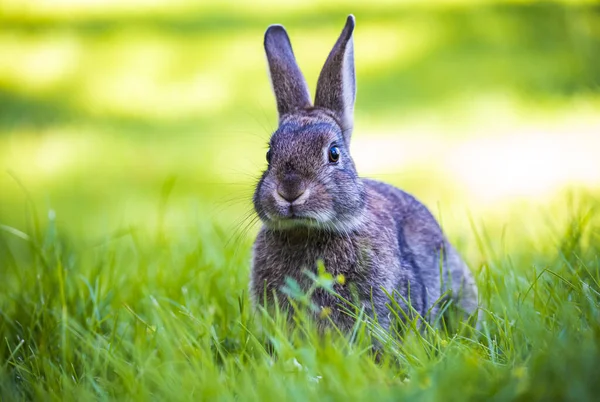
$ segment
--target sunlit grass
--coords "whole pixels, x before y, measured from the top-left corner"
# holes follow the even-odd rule
[[[150,231],[131,228],[89,245],[78,239],[70,239],[52,214],[22,231],[0,226],[0,254],[5,273],[0,300],[2,346],[1,393],[7,399],[160,399],[177,400],[218,399],[225,400],[303,400],[321,398],[354,400],[375,399],[387,400],[410,399],[435,400],[460,399],[594,400],[597,391],[595,378],[600,350],[597,338],[600,301],[600,267],[597,260],[598,242],[597,201],[582,199],[550,216],[543,212],[515,216],[541,227],[539,220],[552,219],[543,236],[480,225],[461,229],[471,240],[464,250],[476,273],[486,311],[480,332],[447,333],[443,328],[417,333],[409,330],[400,336],[380,334],[379,360],[375,361],[366,322],[344,338],[333,332],[323,341],[300,312],[296,326],[289,328],[281,316],[264,316],[250,307],[246,292],[248,241],[228,242],[229,235],[201,219],[189,222],[187,230]],[[515,237],[507,244],[504,237]]]

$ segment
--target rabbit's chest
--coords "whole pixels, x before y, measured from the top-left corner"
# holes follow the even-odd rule
[[[262,302],[264,294],[272,302],[272,295],[276,293],[280,302],[285,304],[289,294],[283,290],[289,285],[290,279],[296,283],[303,293],[311,289],[313,303],[319,308],[330,308],[333,314],[331,318],[343,326],[351,325],[346,316],[336,307],[339,303],[339,299],[324,289],[314,286],[314,279],[317,274],[319,261],[323,262],[326,271],[337,279],[333,285],[335,292],[347,300],[353,300],[356,295],[368,312],[373,304],[384,306],[387,299],[381,289],[384,288],[391,292],[397,283],[399,267],[397,251],[392,248],[380,246],[381,242],[376,239],[364,236],[360,237],[331,236],[296,238],[278,236],[262,231],[255,242],[251,279],[251,289],[255,300]]]
[[[294,280],[303,288],[311,287],[314,275],[317,274],[319,261],[323,263],[326,271],[334,276],[343,275],[341,281],[347,284],[354,284],[360,288],[367,288],[371,286],[386,285],[385,283],[370,283],[384,279],[378,271],[381,266],[392,267],[396,262],[396,257],[387,251],[379,249],[375,243],[363,238],[351,238],[343,236],[311,236],[303,237],[277,236],[264,234],[257,239],[253,264],[253,279],[254,283],[266,284],[270,289],[279,290],[285,285],[287,278]]]
[[[365,268],[361,257],[360,248],[353,240],[337,238],[318,238],[296,239],[277,238],[273,240],[270,255],[266,257],[269,265],[284,272],[289,276],[297,278],[299,274],[305,276],[304,271],[316,272],[318,263],[322,262],[328,272],[335,275],[342,274],[347,275]]]

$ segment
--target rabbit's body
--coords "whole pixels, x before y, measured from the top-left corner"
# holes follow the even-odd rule
[[[385,328],[390,324],[389,296],[396,292],[401,297],[394,297],[407,314],[412,314],[404,301],[408,301],[414,311],[430,320],[436,317],[441,295],[448,290],[455,302],[469,314],[477,310],[477,289],[471,273],[455,250],[445,238],[438,224],[426,207],[409,194],[387,184],[358,177],[349,150],[355,90],[352,39],[354,20],[351,16],[327,61],[319,78],[315,107],[311,105],[305,82],[297,66],[285,31],[279,26],[270,27],[265,37],[265,44],[280,117],[279,129],[272,136],[268,155],[269,165],[258,184],[254,197],[255,208],[264,225],[255,241],[251,279],[251,294],[256,303],[272,303],[275,294],[281,306],[287,304],[287,297],[282,291],[287,277],[294,280],[306,291],[313,283],[305,271],[316,272],[318,261],[323,261],[327,271],[334,275],[343,275],[345,281],[334,286],[335,291],[346,300],[358,302],[370,315],[375,315]],[[349,329],[354,321],[338,307],[341,299],[323,289],[316,289],[311,298],[317,307],[330,309],[332,319],[340,328]]]

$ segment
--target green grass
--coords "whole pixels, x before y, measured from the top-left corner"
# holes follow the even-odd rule
[[[129,229],[92,243],[69,238],[52,219],[41,219],[31,212],[25,233],[3,225],[0,234],[0,261],[3,279],[0,285],[0,387],[3,400],[265,400],[524,400],[595,400],[600,390],[597,375],[600,365],[600,225],[596,216],[600,204],[595,198],[582,198],[561,214],[529,216],[529,222],[540,225],[543,219],[552,219],[544,236],[492,229],[476,223],[462,233],[471,240],[464,250],[475,270],[486,317],[479,332],[466,331],[450,332],[433,327],[420,333],[409,330],[400,335],[381,333],[362,317],[352,334],[329,333],[322,339],[299,309],[294,327],[288,327],[282,317],[252,309],[247,294],[250,238],[235,236],[201,220],[180,233]],[[380,358],[374,359],[369,328],[375,328],[375,337],[381,345]],[[507,236],[519,247],[505,246]]]

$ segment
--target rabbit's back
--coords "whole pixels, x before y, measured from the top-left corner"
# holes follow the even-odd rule
[[[445,294],[467,315],[473,314],[478,309],[478,290],[472,273],[460,255],[444,235],[440,225],[425,205],[409,194],[388,184],[372,180],[364,180],[368,194],[378,193],[388,204],[380,206],[389,208],[394,218],[398,232],[399,249],[401,258],[404,262],[402,266],[410,270],[420,291],[422,310],[416,309],[422,316],[426,316],[431,321],[435,319],[441,303],[440,297]],[[415,308],[415,301],[411,299],[411,305]],[[412,283],[410,289],[415,289]],[[374,209],[379,207],[373,204]]]

